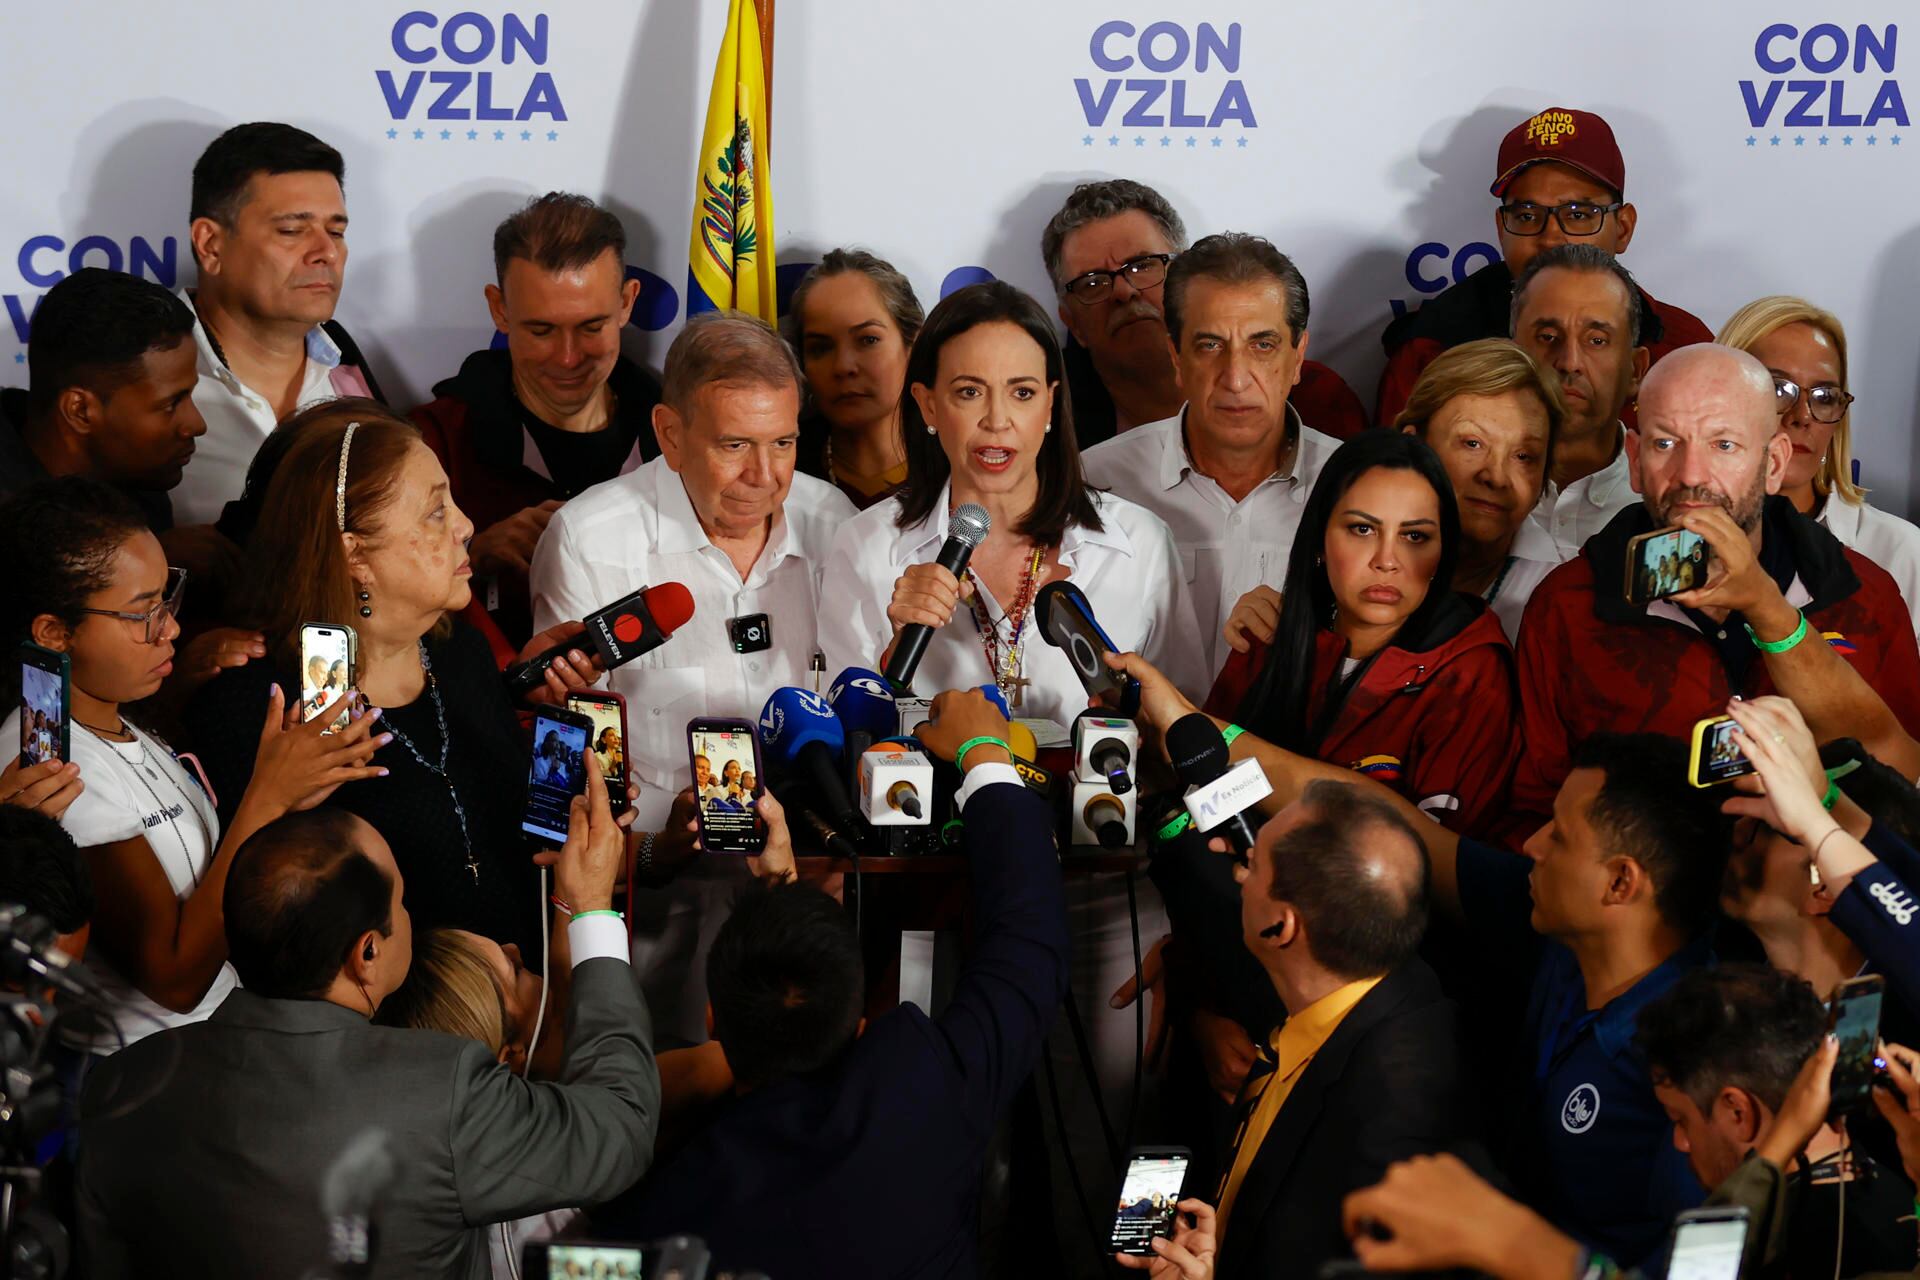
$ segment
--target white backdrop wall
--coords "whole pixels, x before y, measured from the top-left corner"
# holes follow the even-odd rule
[[[1920,424],[1920,137],[1908,126],[1920,100],[1920,49],[1905,49],[1898,0],[1757,6],[1737,0],[1639,0],[1498,8],[1401,0],[1049,1],[779,0],[772,161],[780,261],[803,264],[835,244],[865,244],[903,267],[929,306],[955,270],[975,267],[1043,291],[1038,232],[1071,185],[1096,175],[1128,175],[1160,187],[1183,212],[1193,234],[1232,228],[1267,234],[1300,262],[1313,290],[1312,348],[1372,403],[1384,323],[1493,251],[1491,172],[1498,139],[1516,121],[1550,104],[1599,110],[1618,133],[1641,226],[1626,260],[1652,291],[1717,325],[1751,296],[1795,291],[1837,311],[1851,330],[1857,451],[1877,504],[1904,513],[1920,491],[1913,439]],[[0,381],[21,383],[32,305],[72,262],[127,267],[170,284],[192,281],[185,220],[191,161],[218,130],[245,119],[282,119],[315,131],[346,154],[351,256],[340,317],[368,350],[393,399],[410,405],[492,335],[483,301],[492,226],[529,195],[555,187],[587,192],[621,211],[645,285],[630,345],[656,366],[681,313],[697,132],[725,14],[723,0],[336,0],[325,7],[274,0],[65,0],[7,6],[1,82],[15,105],[0,151]]]

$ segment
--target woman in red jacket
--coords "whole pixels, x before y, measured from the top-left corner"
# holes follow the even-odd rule
[[[1435,453],[1416,437],[1378,431],[1345,442],[1327,461],[1305,506],[1283,586],[1279,623],[1273,641],[1233,655],[1217,678],[1206,709],[1279,746],[1357,770],[1399,790],[1444,825],[1464,833],[1479,830],[1499,811],[1521,748],[1513,658],[1499,620],[1481,600],[1452,590],[1461,534],[1452,484]]]

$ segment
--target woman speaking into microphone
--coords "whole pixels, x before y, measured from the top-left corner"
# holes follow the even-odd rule
[[[1018,717],[1042,717],[1066,724],[1087,707],[1087,694],[1066,655],[1039,637],[1033,601],[1045,583],[1069,577],[1087,597],[1099,622],[1121,649],[1141,652],[1186,689],[1204,684],[1200,638],[1172,536],[1156,515],[1086,484],[1082,474],[1058,344],[1050,321],[1035,300],[1003,281],[957,289],[936,307],[915,339],[909,358],[901,410],[908,475],[900,494],[849,522],[836,537],[823,578],[819,637],[830,668],[883,666],[903,628],[917,623],[934,629],[913,683],[928,691],[995,684]],[[950,515],[967,503],[986,509],[992,528],[958,576],[934,562],[948,536]]]

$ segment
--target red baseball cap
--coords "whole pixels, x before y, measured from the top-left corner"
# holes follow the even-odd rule
[[[1588,175],[1622,198],[1624,194],[1624,161],[1610,126],[1603,118],[1591,112],[1555,107],[1539,112],[1513,128],[1502,141],[1498,153],[1496,178],[1489,189],[1496,196],[1503,196],[1508,185],[1523,170],[1533,164],[1549,161],[1561,163]]]

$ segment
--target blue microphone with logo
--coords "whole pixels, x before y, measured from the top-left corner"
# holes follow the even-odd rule
[[[898,731],[899,711],[893,692],[881,675],[868,669],[848,667],[835,678],[827,694],[828,701],[840,721],[848,742],[861,751],[867,745],[894,737]]]
[[[846,740],[842,724],[828,700],[817,693],[793,687],[778,688],[765,704],[757,725],[765,763],[773,777],[803,783],[803,789],[790,787],[782,799],[813,818],[812,824],[831,850],[853,856],[852,844],[843,833],[856,830],[857,814],[841,777]]]

